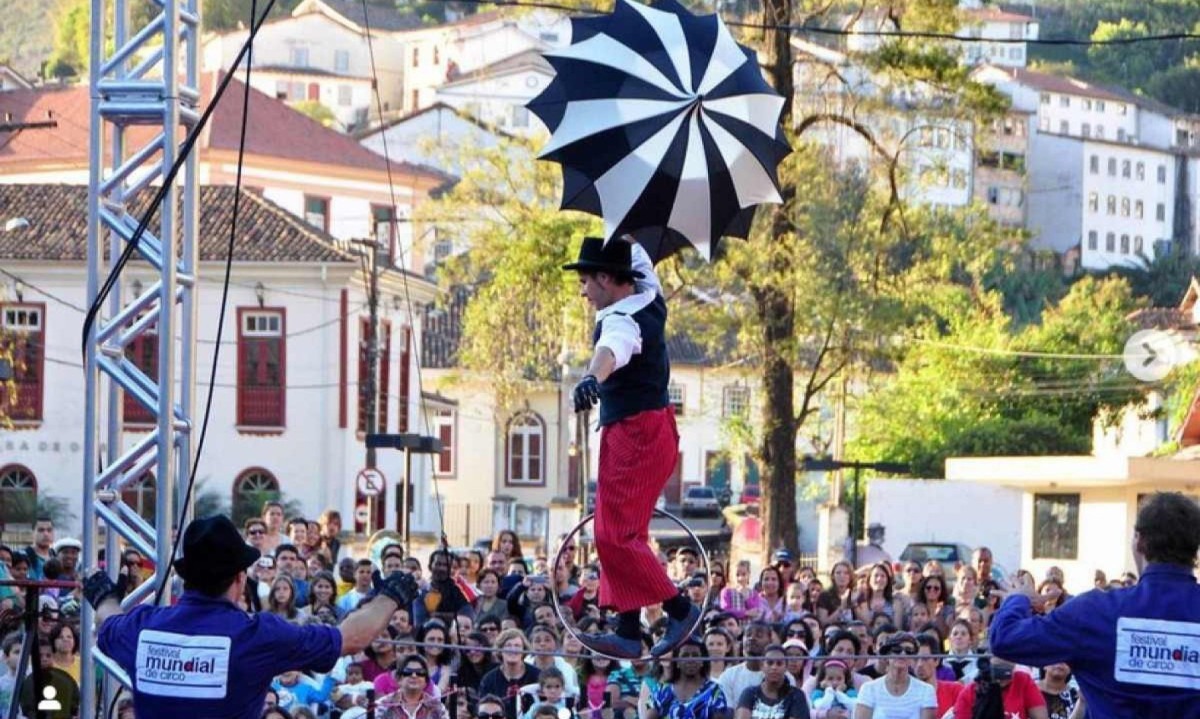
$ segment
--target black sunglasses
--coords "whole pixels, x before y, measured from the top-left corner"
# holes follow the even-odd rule
[[[504,719],[505,715],[503,712],[480,712],[475,715],[478,719]]]
[[[788,630],[786,635],[790,637],[793,636],[803,636],[806,634],[805,631],[797,629],[791,629],[793,630]]]
[[[902,654],[911,656],[915,656],[918,652],[916,648],[909,646],[884,646],[881,651],[881,655],[898,655]]]
[[[400,672],[400,676],[405,677],[415,676],[424,677],[428,675],[424,669],[414,668],[403,668]]]

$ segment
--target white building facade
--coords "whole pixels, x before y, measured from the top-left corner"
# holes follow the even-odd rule
[[[237,246],[205,450],[199,464],[197,494],[212,494],[224,508],[242,517],[268,492],[279,491],[297,513],[310,518],[329,508],[341,511],[346,529],[355,530],[355,514],[369,503],[355,490],[355,475],[364,466],[365,374],[366,299],[360,261],[338,248],[333,237],[302,223],[274,204],[243,192],[241,226],[249,238],[270,234],[269,244],[244,238]],[[9,414],[13,424],[0,429],[0,483],[10,492],[21,490],[64,499],[75,518],[61,533],[75,533],[81,513],[84,376],[80,366],[79,329],[86,303],[84,249],[64,239],[83,235],[86,228],[86,188],[57,185],[2,185],[3,217],[23,217],[29,227],[0,235],[0,262],[19,282],[6,278],[0,289],[0,319],[27,362],[17,375],[18,402]],[[420,323],[411,321],[406,295],[418,303],[430,303],[436,290],[428,282],[384,273],[380,331],[379,431],[429,432],[418,413],[416,361],[421,340]],[[198,409],[204,405],[217,337],[224,245],[233,187],[202,188],[200,221],[201,253],[196,356]],[[374,528],[398,526],[396,487],[405,470],[400,452],[379,451],[379,467],[388,482],[383,498],[375,502]],[[415,485],[414,528],[432,530],[436,512],[431,500],[431,460],[418,458],[411,473]],[[122,437],[101,439],[129,445],[144,437],[145,410],[126,396]],[[124,497],[140,512],[153,512],[154,478],[125,487]],[[126,349],[129,359],[149,372],[157,363],[157,342],[138,340]],[[152,283],[151,275],[132,265],[122,278],[126,288]],[[18,506],[0,501],[0,523],[12,526]]]

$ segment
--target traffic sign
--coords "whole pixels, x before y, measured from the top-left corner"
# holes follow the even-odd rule
[[[378,469],[370,468],[364,468],[357,474],[356,484],[358,493],[367,497],[374,497],[380,495],[384,490],[386,483],[384,476]]]
[[[363,524],[367,523],[369,519],[369,510],[366,504],[358,504],[355,509],[355,518],[356,522]]]

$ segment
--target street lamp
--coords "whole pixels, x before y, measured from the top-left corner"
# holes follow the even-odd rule
[[[865,468],[886,474],[907,474],[910,470],[909,466],[903,463],[883,462],[865,462],[838,460],[827,457],[814,457],[810,455],[805,455],[800,466],[806,471],[835,471],[840,469],[849,468],[853,470],[853,477],[854,489],[851,518],[851,562],[857,569],[858,561],[858,537],[860,533],[858,522],[860,482],[860,471]]]

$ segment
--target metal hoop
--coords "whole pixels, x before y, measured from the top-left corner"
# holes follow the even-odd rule
[[[610,655],[594,650],[565,616],[557,592],[553,590],[553,581],[550,593],[551,601],[557,617],[564,630],[578,641],[593,654],[617,661],[653,661],[658,659],[648,654],[638,658],[623,657]],[[678,517],[664,510],[655,508],[654,515],[671,520],[686,533],[691,540],[701,560],[705,573],[709,573],[710,567],[709,556],[702,543],[689,526]],[[564,555],[564,549],[571,544],[586,524],[593,521],[595,514],[591,513],[582,518],[564,537],[551,565],[552,579],[555,575]],[[673,651],[697,631],[702,622],[709,605],[710,596],[706,596],[695,621],[677,644],[671,647],[669,651]]]

